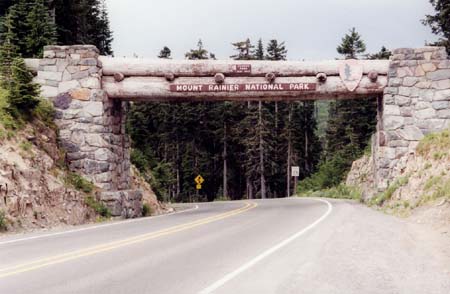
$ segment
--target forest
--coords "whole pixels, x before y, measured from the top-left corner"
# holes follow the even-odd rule
[[[266,198],[285,197],[294,194],[294,180],[290,173],[292,166],[300,166],[299,189],[321,189],[338,185],[344,178],[353,161],[366,152],[370,152],[370,140],[376,126],[376,96],[358,100],[279,102],[200,102],[168,103],[131,103],[127,124],[127,130],[132,139],[132,161],[150,183],[160,200],[173,202],[210,201],[221,199]],[[9,89],[12,116],[19,110],[36,107],[37,89],[23,72],[25,68],[20,58],[41,57],[43,46],[51,44],[92,44],[98,47],[102,55],[113,55],[113,33],[110,28],[108,13],[105,0],[5,0],[0,3],[0,74],[3,88]],[[276,38],[265,42],[261,38],[255,43],[249,39],[230,43],[235,53],[227,58],[238,60],[267,60],[282,61],[288,59],[288,45]],[[353,28],[343,35],[341,43],[335,45],[338,58],[375,59],[388,59],[391,53],[384,47],[378,52],[368,55],[363,37]],[[448,0],[430,0],[436,11],[436,15],[427,15],[422,22],[441,38],[435,45],[449,46]],[[216,59],[215,55],[199,40],[195,47],[185,53],[185,58],[192,60]],[[172,51],[167,47],[163,47],[156,57],[170,59]],[[200,174],[205,180],[201,190],[196,189],[194,178]]]

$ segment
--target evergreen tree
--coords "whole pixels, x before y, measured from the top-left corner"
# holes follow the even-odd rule
[[[113,39],[112,34],[110,27],[110,23],[105,0],[101,0],[100,7],[100,13],[98,19],[96,20],[98,24],[96,33],[93,34],[96,36],[95,41],[94,41],[102,55],[113,55],[112,44]]]
[[[42,55],[44,46],[56,43],[56,28],[52,22],[47,8],[44,0],[35,0],[32,5],[26,19],[26,25],[28,29],[28,32],[25,38],[26,50],[22,56],[29,57],[41,57]]]
[[[4,43],[8,43],[16,48],[16,53],[25,58],[29,58],[40,57],[44,46],[54,43],[55,39],[55,29],[54,25],[51,21],[48,10],[44,0],[34,0],[30,1],[22,0],[17,0],[17,3],[9,7],[7,13],[2,22],[2,33],[0,38]]]
[[[10,112],[14,114],[18,112],[29,113],[39,104],[39,100],[37,98],[39,95],[39,85],[32,83],[33,75],[29,71],[26,66],[24,60],[20,58],[17,58],[13,60],[11,68],[12,74],[12,81],[9,88],[9,92],[7,98],[10,108]]]
[[[363,54],[366,50],[366,46],[362,39],[361,38],[360,34],[357,32],[355,28],[350,29],[350,34],[346,34],[342,39],[342,43],[337,47],[337,50],[339,54],[344,55],[345,58],[350,59],[357,59],[358,54]]]
[[[171,59],[171,50],[166,46],[164,46],[162,50],[160,52],[158,56],[158,58],[167,59]]]
[[[376,60],[377,59],[389,59],[392,54],[392,52],[388,50],[387,50],[385,46],[382,46],[381,50],[378,52],[374,54],[370,54],[368,55],[368,59]]]
[[[113,39],[109,24],[109,20],[105,2],[102,0],[55,0],[54,6],[55,14],[55,19],[58,30],[58,43],[66,45],[83,44],[88,44],[95,45],[100,51],[101,55],[113,55],[111,44]]]
[[[439,46],[445,46],[450,57],[450,0],[429,0],[432,6],[434,7],[436,14],[432,15],[426,15],[426,18],[421,22],[425,25],[430,26],[432,32],[440,37],[439,41],[432,45]]]
[[[278,43],[278,41],[276,40],[270,40],[268,45],[267,48],[267,52],[266,59],[269,60],[286,60],[287,52],[284,42]]]
[[[188,52],[185,55],[186,58],[192,60],[199,60],[210,59],[215,59],[215,55],[211,53],[204,49],[202,40],[200,39],[197,44],[197,48],[196,49],[192,49]]]
[[[259,39],[258,42],[254,55],[254,59],[259,60],[264,60],[264,48],[263,44],[262,39]]]
[[[238,42],[231,44],[236,48],[234,48],[237,52],[236,56],[235,54],[229,57],[236,60],[250,60],[254,58],[252,54],[253,54],[253,50],[254,46],[251,43],[250,39],[247,38],[247,40]]]

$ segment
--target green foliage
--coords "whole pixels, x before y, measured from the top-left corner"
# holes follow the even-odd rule
[[[50,18],[45,0],[17,0],[14,5],[10,6],[2,23],[2,31],[0,38],[7,47],[13,46],[14,51],[20,56],[24,58],[30,58],[41,57],[43,46],[55,43],[56,37],[56,29]]]
[[[94,189],[94,185],[83,177],[77,174],[72,172],[68,172],[65,179],[66,184],[73,186],[75,189],[81,191],[85,193],[91,193]]]
[[[9,108],[9,104],[7,100],[8,95],[8,91],[4,89],[0,88],[0,124],[8,130],[16,130],[21,128],[23,124],[23,122],[19,119],[14,118],[8,110]]]
[[[85,44],[90,44],[94,45],[100,50],[100,54],[105,55],[113,55],[112,44],[113,39],[109,24],[109,19],[105,0],[86,0],[82,1],[64,0],[55,0],[54,4],[55,6],[56,21],[58,36],[58,43],[66,45]]]
[[[166,46],[164,46],[162,50],[160,52],[158,56],[158,58],[165,59],[171,59],[171,50]]]
[[[442,156],[438,154],[435,159],[439,159],[445,155],[450,149],[450,128],[441,132],[428,134],[420,141],[418,146],[416,150],[419,155],[424,156],[428,155],[433,151],[437,152],[442,150]]]
[[[20,58],[13,59],[12,68],[12,80],[8,94],[7,98],[9,106],[9,111],[13,116],[17,117],[21,114],[29,115],[39,104],[39,86],[33,83],[33,76],[26,67],[24,60]]]
[[[340,184],[336,186],[328,189],[326,189],[315,191],[308,191],[302,192],[301,191],[300,196],[305,197],[319,197],[339,199],[344,199],[361,200],[362,193],[361,192],[357,187],[353,187],[347,186],[343,184]]]
[[[111,217],[111,213],[109,209],[101,202],[98,201],[91,196],[86,196],[85,201],[86,205],[91,208],[95,210],[95,212],[101,216],[106,218],[110,218]]]
[[[193,60],[201,60],[210,59],[215,59],[214,55],[213,53],[209,53],[206,49],[204,49],[202,40],[200,39],[197,44],[197,48],[196,49],[192,49],[188,52],[185,55],[186,59]]]
[[[278,43],[278,41],[274,39],[270,40],[267,46],[267,50],[266,59],[269,60],[286,60],[287,52],[284,42]]]
[[[435,14],[431,15],[426,15],[425,19],[421,21],[424,25],[428,25],[431,29],[433,33],[440,37],[439,41],[435,43],[429,45],[441,46],[445,46],[450,57],[450,0],[429,0],[435,11]]]
[[[26,152],[30,152],[32,148],[32,144],[28,141],[22,141],[24,142],[20,143],[19,147],[24,151]]]
[[[6,217],[4,211],[1,211],[0,209],[0,231],[5,231],[7,230],[7,226]]]
[[[427,181],[424,186],[424,190],[426,191],[431,189],[437,186],[442,182],[442,177],[440,176],[431,176]]]
[[[33,112],[33,116],[37,118],[41,121],[47,126],[54,129],[56,128],[54,121],[55,114],[55,110],[52,103],[49,100],[45,99],[39,99],[39,103]]]
[[[262,40],[263,39],[259,39],[257,45],[254,55],[254,59],[259,60],[263,60],[265,56],[264,50],[264,46]]]
[[[253,53],[253,49],[254,47],[251,43],[250,39],[247,38],[246,41],[242,41],[233,43],[232,44],[235,48],[233,49],[237,51],[237,54],[230,56],[230,58],[237,60],[249,60],[254,59]]]
[[[345,56],[345,58],[352,59],[357,59],[358,54],[363,54],[366,50],[366,46],[360,35],[356,30],[355,28],[350,29],[350,33],[345,35],[342,39],[342,43],[337,47],[337,52],[340,54]]]
[[[146,204],[143,204],[142,212],[142,216],[146,217],[147,216],[151,216],[152,214],[152,207],[151,209],[150,205]]]
[[[380,193],[369,201],[369,205],[374,205],[381,206],[387,201],[391,199],[393,195],[399,188],[408,184],[409,180],[409,176],[408,175],[398,179],[385,190],[384,192]]]

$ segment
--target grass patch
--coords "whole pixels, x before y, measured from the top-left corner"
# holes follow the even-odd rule
[[[424,190],[428,191],[439,184],[442,180],[442,177],[440,176],[432,176],[432,177],[428,179],[424,186]]]
[[[43,122],[46,126],[55,130],[56,128],[56,124],[54,123],[55,111],[55,110],[51,102],[50,102],[46,99],[41,99],[40,98],[39,103],[35,109],[33,111],[33,116]]]
[[[7,229],[7,223],[5,213],[2,211],[0,211],[0,231],[6,231]]]
[[[32,144],[28,141],[22,141],[24,142],[20,143],[19,147],[24,151],[26,152],[30,152],[32,148]]]
[[[339,199],[344,199],[361,200],[362,194],[359,188],[355,187],[348,186],[341,183],[340,185],[326,189],[315,191],[308,191],[300,193],[300,197],[319,197]]]
[[[409,180],[409,176],[405,176],[398,179],[383,192],[378,194],[378,195],[370,200],[368,204],[371,206],[375,205],[377,206],[381,206],[387,201],[391,199],[393,195],[399,188],[408,184]]]
[[[94,184],[90,182],[81,176],[77,174],[69,171],[65,179],[65,183],[74,187],[76,190],[81,191],[85,193],[91,193],[94,189]]]
[[[450,147],[450,128],[441,132],[429,134],[424,137],[420,142],[416,150],[419,155],[424,156],[428,155],[433,150],[438,150],[433,153],[433,158],[437,159],[441,159],[443,157],[448,155],[447,153]],[[441,150],[443,152],[437,152]]]
[[[86,205],[95,210],[95,212],[99,214],[102,217],[106,218],[110,218],[111,217],[111,213],[107,207],[102,203],[98,201],[91,196],[87,196],[85,199],[85,201]]]

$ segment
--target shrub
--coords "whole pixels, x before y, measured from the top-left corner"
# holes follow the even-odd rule
[[[52,104],[46,99],[41,99],[40,98],[39,103],[33,112],[33,115],[40,120],[47,126],[51,128],[55,129],[56,127],[54,123],[55,110]]]
[[[144,217],[149,216],[153,215],[152,214],[152,208],[149,206],[151,205],[149,205],[145,203],[144,205],[143,203],[142,214]]]
[[[86,193],[91,193],[94,189],[94,184],[90,182],[81,176],[77,174],[69,171],[65,180],[66,184],[72,185],[75,189]]]
[[[5,214],[3,211],[0,211],[0,231],[6,231],[7,229],[6,219]]]
[[[107,207],[102,203],[96,200],[91,196],[87,196],[85,199],[85,203],[90,207],[95,210],[95,212],[99,214],[100,216],[108,218],[111,217],[111,213]]]
[[[314,197],[319,197],[339,199],[344,199],[361,200],[362,193],[361,192],[359,188],[355,187],[348,186],[343,184],[340,184],[337,186],[326,189],[315,191],[302,192],[301,196]]]
[[[38,106],[39,102],[38,98],[39,96],[39,86],[33,83],[33,76],[31,72],[27,69],[24,60],[21,58],[17,58],[13,60],[11,67],[12,76],[12,80],[7,97],[10,113],[14,116],[18,116],[17,113],[29,114]]]
[[[441,132],[429,134],[424,137],[419,143],[417,149],[418,155],[425,156],[431,152],[431,150],[437,150],[448,151],[450,147],[450,128]],[[434,157],[437,157],[434,159],[439,159],[443,156],[447,156],[447,153],[443,153],[435,152]]]

